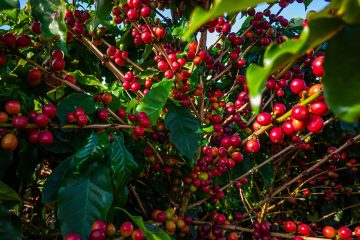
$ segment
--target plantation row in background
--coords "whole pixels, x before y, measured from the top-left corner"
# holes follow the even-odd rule
[[[0,8],[0,240],[34,239],[99,240],[113,239],[120,240],[217,239],[221,240],[254,239],[268,240],[275,239],[313,240],[328,239],[360,239],[359,131],[360,103],[359,95],[360,3],[355,0],[330,0],[322,11],[309,13],[305,21],[297,17],[288,20],[282,14],[292,5],[308,8],[312,0],[261,0],[71,0],[30,0],[24,3],[16,0],[1,0]],[[261,3],[267,4],[265,9],[256,6]]]

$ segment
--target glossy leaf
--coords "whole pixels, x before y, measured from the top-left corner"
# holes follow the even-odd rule
[[[219,17],[225,13],[225,12],[229,14],[248,9],[249,7],[253,7],[260,3],[266,2],[270,3],[271,2],[277,2],[274,0],[270,0],[266,1],[262,0],[241,0],[243,1],[235,0],[215,0],[212,6],[207,13],[203,8],[199,7],[195,8],[191,15],[190,20],[189,26],[185,32],[182,37],[183,39],[187,39],[200,27],[207,22],[213,18]]]
[[[61,183],[66,173],[66,171],[69,167],[73,157],[69,157],[61,162],[52,172],[47,178],[44,184],[43,190],[42,193],[42,203],[46,203],[53,202],[57,200],[59,190],[61,186]]]
[[[89,166],[89,164],[96,160],[100,160],[103,159],[106,151],[106,149],[109,143],[109,139],[107,133],[104,132],[98,133],[93,132],[87,140],[87,141],[86,145],[82,148],[74,155],[74,159],[76,163],[76,168],[81,172]]]
[[[64,98],[63,100],[59,102],[57,109],[57,115],[61,121],[62,123],[66,123],[66,118],[68,113],[73,112],[77,107],[81,107],[85,112],[87,114],[93,114],[95,111],[95,105],[93,97],[89,95],[81,93],[73,93]]]
[[[83,73],[79,70],[77,70],[73,72],[68,73],[71,75],[76,79],[77,83],[82,84],[80,85],[91,86],[97,86],[101,88],[102,89],[107,89],[107,87],[100,82],[94,75],[87,75]]]
[[[64,47],[66,42],[67,36],[67,27],[65,23],[65,19],[64,19],[66,7],[64,1],[60,0],[45,1],[41,0],[30,0],[31,8],[31,12],[33,16],[41,22],[41,30],[43,35],[48,38],[55,36],[59,36],[59,34]]]
[[[20,4],[18,0],[1,0],[0,5],[0,11],[7,10],[15,8],[19,8],[20,6]]]
[[[138,165],[133,158],[132,154],[128,151],[124,144],[123,136],[114,136],[114,141],[111,145],[110,153],[109,154],[111,162],[111,166],[113,173],[113,182],[116,189],[120,190],[124,188],[130,179],[130,178],[133,173],[138,167]]]
[[[360,80],[359,82],[360,75],[359,71],[355,66],[360,66],[360,60],[358,56],[360,49],[359,43],[360,39],[360,25],[348,27],[341,31],[332,39],[328,43],[327,53],[324,65],[325,69],[325,75],[323,81],[325,98],[331,110],[343,120],[347,122],[354,122],[360,118],[360,100],[359,93],[353,89],[360,89]]]
[[[96,162],[89,166],[86,172],[82,174],[72,173],[71,172],[66,175],[59,191],[58,216],[60,222],[62,235],[64,236],[70,233],[78,233],[83,239],[87,239],[91,230],[91,224],[96,220],[104,220],[113,200],[111,180],[110,179],[110,167],[104,163]]]
[[[147,223],[139,216],[134,216],[129,213],[124,209],[118,208],[121,210],[126,213],[137,226],[143,233],[146,239],[151,240],[171,240],[171,237],[165,232],[160,228],[156,226]]]
[[[158,83],[159,84],[154,84],[150,90],[145,96],[139,104],[136,109],[137,112],[143,112],[147,113],[152,125],[155,125],[160,115],[162,109],[166,103],[171,90],[173,85],[173,81],[165,79]]]
[[[95,17],[94,15],[92,22],[91,20],[90,28],[91,30],[96,28],[100,23],[104,23],[110,15],[113,5],[111,0],[96,0],[94,1],[95,5]]]
[[[267,78],[280,67],[290,63],[303,55],[306,51],[319,45],[325,41],[331,38],[344,27],[344,23],[341,19],[329,14],[329,10],[328,8],[316,14],[309,15],[308,20],[308,25],[305,27],[298,40],[295,39],[289,40],[279,45],[275,44],[270,45],[266,50],[264,55],[263,66],[259,66],[255,64],[249,66],[246,73],[251,105],[254,112],[258,113],[261,101],[261,94],[265,86]]]
[[[16,201],[20,201],[20,198],[16,192],[11,188],[7,185],[1,181],[0,182],[0,201],[3,200],[7,200],[7,201],[11,200]]]
[[[166,127],[170,133],[170,142],[174,144],[181,154],[187,157],[189,165],[193,166],[194,164],[196,154],[199,146],[202,133],[199,122],[190,111],[187,107],[180,107],[172,105],[169,105],[167,114],[164,122]]]

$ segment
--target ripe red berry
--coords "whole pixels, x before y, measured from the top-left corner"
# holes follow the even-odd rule
[[[100,230],[105,232],[106,230],[107,225],[106,222],[105,222],[101,220],[98,220],[94,222],[93,223],[91,226],[91,230]]]
[[[143,127],[139,126],[136,126],[134,129],[134,133],[139,136],[143,136],[145,132]]]
[[[81,240],[81,237],[78,235],[74,233],[69,233],[71,234],[66,235],[64,239],[65,240]]]
[[[133,224],[130,222],[125,222],[123,223],[122,223],[120,227],[120,231],[121,235],[126,236],[124,237],[128,237],[132,235],[134,229],[133,228]]]
[[[309,108],[310,112],[314,114],[315,115],[321,116],[325,116],[328,112],[328,107],[326,103],[324,101],[320,100],[318,101],[314,101],[316,102],[311,103]]]
[[[231,141],[231,145],[235,147],[239,146],[241,144],[241,140],[240,136],[236,135],[233,135],[230,140]]]
[[[5,104],[5,110],[8,114],[12,115],[16,115],[16,114],[20,113],[21,109],[21,107],[20,103],[16,100],[8,100]]]
[[[256,120],[261,126],[265,126],[271,124],[272,120],[272,118],[270,114],[266,112],[264,112],[260,113],[257,117]]]
[[[258,139],[251,139],[246,142],[245,147],[246,152],[251,153],[255,153],[259,151],[260,149],[260,143]]]
[[[276,127],[272,129],[271,128],[270,134],[269,134],[271,142],[276,143],[282,143],[284,138],[284,133],[280,127]]]
[[[53,142],[53,136],[52,132],[46,130],[46,131],[40,133],[38,137],[38,142],[41,144],[52,144]]]
[[[174,72],[171,70],[167,70],[164,75],[166,77],[164,78],[171,79],[174,77]]]
[[[282,115],[286,112],[286,106],[284,104],[280,103],[276,103],[275,105],[274,103],[273,109],[273,113],[278,117]]]
[[[56,109],[55,105],[51,104],[45,104],[42,109],[42,112],[48,116],[50,118],[54,118],[56,115],[57,110]]]
[[[49,121],[48,120],[48,116],[46,114],[42,113],[39,114],[38,113],[34,120],[34,122],[38,127],[42,128],[46,127]]]
[[[32,143],[36,143],[38,142],[38,138],[40,134],[40,131],[39,130],[35,130],[31,132],[30,131],[29,137],[29,141]]]
[[[144,240],[145,238],[144,234],[143,233],[140,229],[136,229],[132,234],[132,240]]]
[[[295,233],[296,231],[297,226],[296,225],[294,222],[290,221],[287,221],[285,222],[283,227],[286,232],[291,233]]]
[[[15,47],[16,43],[16,36],[15,38],[14,34],[10,33],[6,33],[3,37],[3,41],[6,47],[10,48]]]
[[[108,120],[108,112],[106,110],[102,109],[100,110],[98,110],[97,115],[99,119],[104,121]]]
[[[338,235],[339,235],[341,239],[346,240],[351,239],[352,237],[352,232],[349,228],[345,227],[340,227],[338,230]]]
[[[36,34],[41,34],[41,26],[40,22],[33,22],[31,26],[32,33],[33,32]]]
[[[164,28],[160,26],[158,28],[157,26],[155,30],[155,34],[158,38],[162,38],[166,35],[166,31],[165,28]]]
[[[37,85],[41,82],[41,78],[42,74],[40,70],[35,68],[36,69],[33,69],[29,70],[29,71],[27,75],[27,80],[29,85],[33,86]]]
[[[29,46],[31,43],[31,39],[27,36],[29,35],[24,35],[26,34],[22,35],[21,35],[16,38],[16,43],[17,47],[21,48]]]
[[[306,236],[310,236],[312,232],[311,227],[310,229],[309,225],[305,224],[302,224],[298,226],[298,231],[301,235]]]
[[[307,119],[309,115],[309,112],[307,107],[298,105],[296,106],[294,106],[291,112],[291,117],[297,120],[303,121]]]
[[[324,56],[320,56],[318,57],[317,58],[313,60],[312,65],[312,70],[315,76],[320,77],[322,77],[324,73],[323,62],[324,64],[325,58]]]
[[[87,114],[77,114],[76,117],[77,123],[79,126],[83,126],[87,124],[88,120],[87,116],[85,115]]]
[[[90,240],[106,240],[106,232],[103,230],[98,229],[96,230],[92,230],[89,237]]]
[[[142,7],[140,12],[142,17],[147,17],[151,16],[151,8],[147,6],[143,7]]]
[[[17,116],[12,119],[12,125],[14,128],[21,129],[25,128],[27,126],[28,122],[26,118],[27,117],[21,116]]]
[[[68,74],[64,76],[64,80],[65,80],[75,85],[76,85],[77,80],[76,82],[76,80],[72,75]]]
[[[290,83],[290,89],[293,93],[297,94],[304,90],[306,85],[304,80],[302,79],[293,79]]]
[[[71,123],[75,123],[77,121],[76,118],[75,113],[71,113],[73,112],[67,114],[67,122]]]
[[[128,13],[127,11],[127,16],[129,20],[133,21],[138,20],[139,16],[139,14],[137,10],[135,9],[129,9]]]
[[[354,235],[358,238],[360,238],[360,226],[357,226],[354,231]]]
[[[0,53],[0,68],[4,66],[6,63],[7,58],[6,55]]]
[[[324,126],[324,124],[323,119],[319,116],[314,115],[310,116],[306,124],[306,126],[307,130],[314,133],[318,133],[321,132]]]
[[[333,227],[329,226],[325,226],[322,231],[323,235],[327,238],[334,238],[336,235],[336,231]]]
[[[56,58],[52,61],[51,65],[53,70],[57,71],[61,71],[64,70],[65,66],[65,60],[61,58]]]
[[[114,56],[117,50],[118,49],[114,46],[109,46],[106,52],[107,55],[110,56]]]

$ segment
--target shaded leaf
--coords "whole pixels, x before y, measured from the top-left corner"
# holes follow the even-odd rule
[[[92,30],[96,28],[100,23],[104,23],[110,15],[113,5],[111,0],[96,0],[94,1],[95,5],[95,15],[93,18],[93,19],[90,24],[90,30]]]
[[[360,74],[357,68],[355,66],[360,66],[360,60],[358,57],[358,52],[360,52],[360,47],[358,43],[360,40],[360,25],[357,25],[346,28],[329,41],[327,51],[326,59],[324,64],[325,70],[325,75],[323,79],[324,93],[327,103],[332,112],[334,112],[338,117],[347,122],[354,122],[360,118],[360,96],[358,92],[353,89],[360,89]]]
[[[189,161],[189,165],[193,166],[194,164],[196,154],[199,146],[202,133],[201,130],[199,121],[196,119],[187,107],[180,107],[172,105],[169,105],[167,114],[164,122],[166,127],[170,133],[170,142],[174,144],[181,154],[185,155]]]
[[[13,151],[7,151],[1,148],[0,149],[0,154],[1,158],[0,165],[0,179],[4,176],[13,159]]]
[[[161,111],[165,104],[166,104],[168,97],[173,85],[173,81],[165,79],[160,82],[156,84],[154,84],[150,90],[144,97],[139,104],[136,109],[136,112],[145,112],[149,118],[151,122],[152,126],[156,124],[157,120],[160,116]]]
[[[22,238],[20,231],[16,226],[14,223],[13,219],[9,212],[4,206],[0,205],[0,239],[3,240],[21,240]]]
[[[20,198],[18,194],[11,188],[7,185],[1,181],[0,182],[0,200],[7,200],[20,201]]]
[[[18,0],[1,0],[0,5],[0,11],[7,10],[15,8],[20,8],[20,4]]]
[[[61,186],[59,192],[58,214],[58,218],[60,222],[62,235],[64,236],[70,233],[78,233],[83,239],[87,239],[91,230],[91,224],[96,220],[104,220],[113,200],[112,189],[110,178],[110,170],[109,166],[103,163],[95,162],[94,164],[90,165],[86,172],[80,175],[71,172],[67,173]]]
[[[107,87],[100,82],[94,75],[87,75],[83,73],[79,70],[77,70],[73,72],[69,72],[69,74],[76,78],[77,82],[80,84],[88,86],[98,86],[102,88],[100,89],[107,89]]]

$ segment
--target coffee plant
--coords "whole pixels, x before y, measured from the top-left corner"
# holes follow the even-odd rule
[[[344,239],[360,239],[359,123],[360,113],[360,57],[360,2],[356,0],[330,0],[322,11],[309,13],[306,19],[286,19],[282,14],[290,4],[302,4],[307,8],[312,0],[94,0],[51,0],[28,0],[22,8],[17,0],[0,0],[0,240],[34,239],[98,240],[230,239],[288,239],[301,240]],[[214,41],[208,41],[214,31],[218,35]],[[266,4],[264,11],[256,6],[261,3]],[[243,25],[235,24],[241,17]]]

